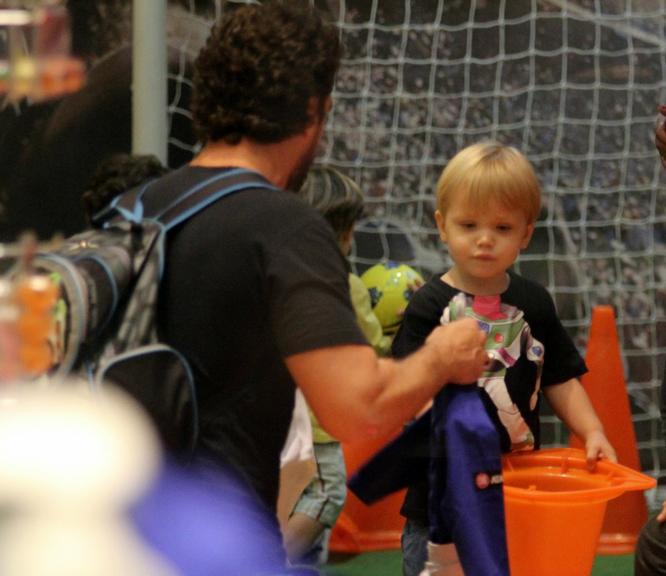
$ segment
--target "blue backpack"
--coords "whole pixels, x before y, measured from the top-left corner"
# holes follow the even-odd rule
[[[152,181],[131,190],[114,199],[108,208],[93,219],[100,227],[68,237],[56,250],[36,254],[32,263],[37,271],[49,274],[60,282],[66,312],[62,360],[49,376],[56,379],[74,376],[84,376],[95,390],[110,383],[126,391],[142,405],[153,420],[166,448],[177,457],[188,458],[194,450],[198,430],[196,392],[191,371],[185,358],[177,351],[159,340],[156,328],[156,305],[165,256],[165,239],[170,230],[224,196],[248,188],[275,188],[258,173],[242,169],[232,169],[221,173],[187,190],[161,190],[156,208],[149,213],[144,213],[144,200],[149,194]]]

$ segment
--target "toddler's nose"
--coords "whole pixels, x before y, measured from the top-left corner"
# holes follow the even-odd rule
[[[483,231],[479,234],[479,236],[477,240],[477,244],[480,246],[488,246],[492,245],[493,241],[492,235],[489,232]]]

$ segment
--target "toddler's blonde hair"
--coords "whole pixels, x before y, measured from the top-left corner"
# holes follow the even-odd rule
[[[456,194],[466,193],[466,200],[476,206],[485,206],[492,200],[496,200],[509,208],[523,211],[529,224],[534,223],[538,218],[541,206],[540,184],[532,166],[525,156],[515,148],[495,141],[487,140],[465,147],[452,158],[443,171],[437,183],[437,208],[444,216]]]

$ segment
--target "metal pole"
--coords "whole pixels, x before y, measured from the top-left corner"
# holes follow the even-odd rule
[[[167,56],[166,33],[166,0],[133,0],[133,54],[132,77],[132,152],[138,154],[155,154],[165,165],[167,162]]]

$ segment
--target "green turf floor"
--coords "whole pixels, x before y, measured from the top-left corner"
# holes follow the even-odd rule
[[[401,553],[397,551],[390,551],[365,553],[357,555],[332,555],[327,565],[321,572],[327,576],[401,576]],[[633,576],[633,554],[627,555],[597,556],[591,576]]]

